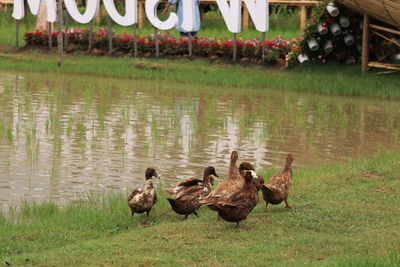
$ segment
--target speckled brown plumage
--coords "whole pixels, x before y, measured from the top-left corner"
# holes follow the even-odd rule
[[[254,184],[253,180],[259,180],[254,171],[246,171],[245,176],[245,182],[243,188],[239,191],[234,193],[227,198],[223,199],[209,199],[206,205],[213,206],[218,213],[219,217],[227,221],[232,222],[236,222],[236,226],[238,227],[240,221],[245,220],[249,214],[258,203],[258,190]]]
[[[203,175],[203,179],[193,178],[188,179],[180,183],[175,188],[165,189],[171,196],[167,199],[175,212],[181,215],[185,215],[185,220],[188,215],[192,214],[199,215],[195,212],[201,205],[199,202],[202,197],[209,194],[214,183],[216,177],[218,177],[214,167],[210,166],[205,169]]]
[[[203,198],[200,202],[202,204],[209,204],[208,200],[222,200],[239,191],[242,190],[244,184],[244,180],[239,171],[237,167],[238,154],[235,150],[231,154],[229,171],[228,178],[216,186],[216,188],[207,196]],[[209,208],[215,210],[213,204],[207,205]]]
[[[266,212],[267,210],[268,203],[274,204],[278,204],[285,200],[286,208],[291,208],[287,201],[289,193],[292,183],[292,172],[291,165],[293,161],[293,157],[291,154],[287,154],[285,166],[282,172],[277,174],[272,175],[267,185],[262,185],[263,198],[266,203]]]
[[[136,188],[128,197],[128,204],[131,209],[132,216],[136,213],[141,213],[146,212],[148,218],[149,217],[149,213],[154,205],[156,204],[158,200],[154,184],[153,185],[152,177],[160,178],[156,171],[153,167],[150,167],[146,170],[145,175],[146,181],[143,189],[141,188]]]

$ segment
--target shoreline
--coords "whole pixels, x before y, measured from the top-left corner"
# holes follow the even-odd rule
[[[313,65],[303,66],[282,70],[258,66],[234,64],[214,63],[204,60],[196,60],[183,59],[173,60],[167,59],[99,57],[69,54],[65,56],[65,67],[63,72],[61,73],[57,66],[56,54],[33,51],[13,53],[0,51],[0,69],[59,74],[75,74],[108,77],[132,79],[153,79],[177,82],[181,83],[214,86],[222,86],[238,88],[265,88],[337,96],[358,96],[391,100],[400,100],[400,80],[398,74],[386,75],[362,74],[358,65],[349,66],[333,64],[329,65]]]

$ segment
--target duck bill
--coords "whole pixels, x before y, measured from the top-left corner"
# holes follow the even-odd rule
[[[153,176],[154,177],[160,179],[161,177],[156,171]]]

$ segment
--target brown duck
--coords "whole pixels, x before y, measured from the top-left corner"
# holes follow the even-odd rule
[[[232,194],[226,199],[209,199],[206,205],[212,205],[214,210],[218,212],[219,217],[229,222],[236,222],[236,227],[239,227],[239,222],[246,219],[248,215],[258,203],[258,191],[255,185],[253,180],[256,179],[258,183],[258,177],[256,173],[252,170],[244,170],[245,176],[244,175],[245,181],[243,188],[239,191]]]
[[[136,188],[128,197],[128,204],[132,212],[132,217],[136,213],[141,213],[146,212],[148,219],[149,217],[149,213],[154,205],[157,203],[157,196],[156,192],[155,187],[152,180],[153,177],[160,178],[155,169],[151,167],[146,169],[145,175],[146,181],[143,189],[141,188]]]
[[[214,167],[210,166],[205,169],[203,175],[203,179],[195,178],[188,179],[180,183],[174,188],[164,189],[171,195],[167,199],[175,212],[181,215],[185,215],[185,220],[190,214],[194,214],[197,216],[196,210],[202,205],[199,202],[202,197],[210,193],[212,185],[213,185],[216,177],[218,177]]]
[[[216,186],[216,188],[207,196],[203,198],[200,202],[200,204],[206,204],[211,209],[215,210],[213,205],[209,203],[215,202],[212,200],[224,199],[237,192],[242,190],[244,183],[244,179],[241,175],[238,169],[236,164],[238,159],[238,154],[235,150],[231,154],[229,171],[227,179]]]
[[[266,202],[266,211],[268,211],[267,206],[268,208],[268,203],[274,204],[278,204],[284,201],[286,205],[286,208],[291,208],[287,201],[289,193],[292,183],[292,172],[291,165],[293,161],[293,156],[289,153],[286,158],[286,163],[284,168],[282,172],[277,174],[272,175],[267,185],[262,185],[263,198]]]

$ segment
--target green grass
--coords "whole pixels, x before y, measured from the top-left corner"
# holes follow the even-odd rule
[[[74,265],[99,266],[168,265],[226,266],[231,265],[280,266],[284,265],[347,266],[398,266],[400,262],[399,254],[400,242],[399,197],[400,153],[383,153],[373,158],[355,160],[344,164],[294,170],[294,182],[289,201],[294,207],[290,210],[285,210],[283,205],[271,206],[268,214],[263,212],[264,202],[260,203],[236,231],[234,224],[216,220],[216,214],[205,207],[200,208],[200,218],[190,217],[186,222],[172,212],[165,198],[165,194],[161,193],[150,222],[146,224],[144,214],[131,217],[124,195],[90,196],[84,200],[77,200],[62,208],[52,203],[38,204],[23,202],[20,211],[12,213],[10,218],[0,217],[0,259],[15,265],[29,264],[43,266],[69,266]],[[262,171],[266,178],[276,170]]]
[[[331,65],[313,65],[303,66],[283,71],[272,69],[267,69],[260,66],[248,66],[211,63],[205,60],[192,60],[144,59],[99,57],[67,54],[65,58],[65,66],[64,73],[84,75],[97,75],[108,77],[135,79],[167,80],[171,82],[232,88],[264,88],[344,96],[360,96],[375,97],[383,99],[400,99],[400,80],[398,74],[384,75],[364,74],[360,72],[359,66]],[[0,68],[4,69],[48,73],[60,73],[57,63],[56,53],[46,53],[32,51],[16,53],[0,51]]]

